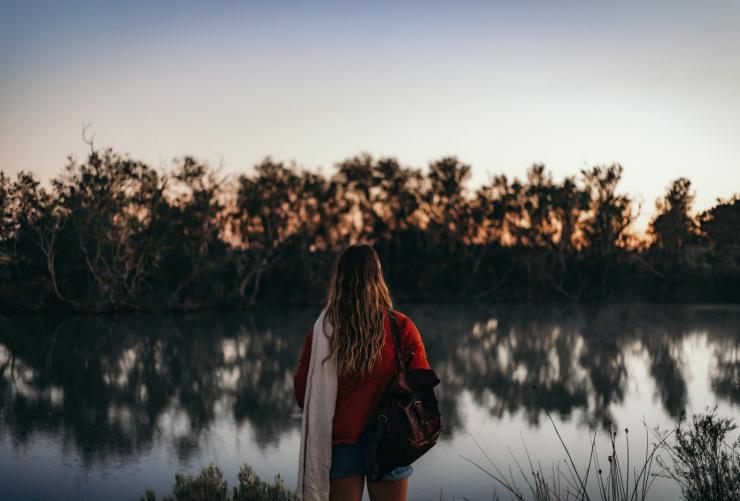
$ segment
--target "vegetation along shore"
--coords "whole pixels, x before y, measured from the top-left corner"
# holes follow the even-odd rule
[[[585,468],[578,468],[573,459],[574,452],[561,440],[566,461],[546,472],[540,462],[527,451],[527,459],[522,461],[512,456],[512,465],[503,468],[493,462],[485,451],[480,451],[487,461],[481,465],[463,456],[460,458],[490,478],[498,489],[493,491],[493,499],[572,501],[648,501],[655,498],[650,490],[656,480],[675,482],[680,489],[681,499],[688,501],[730,501],[740,498],[740,438],[731,439],[737,427],[733,419],[718,417],[715,411],[695,415],[687,422],[680,422],[670,431],[645,430],[645,457],[630,457],[629,430],[625,429],[621,436],[626,445],[617,443],[617,431],[609,431],[609,450],[604,454],[597,448],[595,432]],[[162,496],[162,501],[200,501],[205,499],[227,501],[293,501],[298,499],[294,492],[286,487],[279,474],[272,483],[261,480],[249,465],[243,465],[238,473],[237,486],[230,489],[219,468],[212,464],[196,475],[176,474],[171,496]],[[148,489],[140,501],[157,501],[156,492]],[[441,487],[439,500],[450,499]],[[554,421],[550,418],[554,433],[561,437]],[[521,475],[518,482],[514,472]]]
[[[426,171],[403,166],[395,159],[360,155],[339,163],[330,175],[266,159],[247,174],[236,177],[221,176],[217,170],[188,156],[177,161],[167,174],[113,150],[92,150],[82,163],[70,159],[63,172],[45,186],[32,173],[22,172],[12,178],[0,172],[0,307],[4,313],[28,311],[67,311],[92,312],[245,307],[256,303],[309,304],[320,300],[337,253],[351,241],[373,242],[383,261],[388,280],[399,299],[427,301],[683,301],[740,302],[740,198],[725,199],[701,214],[693,213],[691,181],[682,177],[670,183],[644,235],[633,229],[641,207],[618,187],[624,169],[619,165],[596,166],[564,179],[555,180],[543,165],[533,165],[523,180],[499,176],[474,190],[468,186],[472,167],[451,156],[432,162]]]

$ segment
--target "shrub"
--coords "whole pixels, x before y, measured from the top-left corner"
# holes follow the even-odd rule
[[[664,444],[664,449],[670,457],[670,461],[659,459],[660,463],[663,468],[663,476],[677,481],[681,487],[683,496],[688,501],[727,501],[740,499],[740,436],[732,443],[728,443],[728,434],[737,428],[733,419],[716,417],[716,410],[693,416],[691,422],[685,426],[679,424],[675,431],[675,440]]]
[[[293,501],[298,499],[292,490],[286,488],[281,477],[277,475],[272,483],[262,482],[249,465],[243,465],[238,474],[238,486],[234,487],[230,495],[227,483],[223,478],[223,474],[217,466],[212,464],[202,470],[196,478],[191,475],[176,474],[171,496],[164,496],[161,501]],[[148,489],[140,501],[156,501],[155,491]]]
[[[240,470],[238,477],[239,486],[234,488],[233,501],[289,501],[298,500],[294,492],[286,488],[280,475],[276,476],[272,484],[261,481],[259,477],[255,474],[251,467],[247,465],[243,465]]]

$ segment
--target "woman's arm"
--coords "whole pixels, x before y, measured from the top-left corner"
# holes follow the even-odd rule
[[[304,402],[311,351],[313,329],[311,329],[306,336],[303,347],[301,352],[299,364],[296,372],[294,376],[294,392],[297,404],[303,409]]]

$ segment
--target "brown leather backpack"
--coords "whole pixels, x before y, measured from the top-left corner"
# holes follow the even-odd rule
[[[441,433],[442,425],[439,404],[434,388],[440,381],[432,369],[407,369],[401,349],[398,321],[391,312],[390,318],[398,367],[394,376],[386,388],[374,417],[377,424],[372,443],[365,459],[365,472],[371,479],[376,480],[397,467],[411,464],[435,445]]]

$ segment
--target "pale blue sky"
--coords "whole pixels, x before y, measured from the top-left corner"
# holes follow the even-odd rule
[[[420,166],[450,153],[473,165],[475,185],[498,173],[521,177],[532,162],[545,162],[559,178],[594,164],[620,162],[626,167],[623,189],[644,202],[642,226],[668,183],[677,176],[689,176],[697,192],[697,208],[702,209],[740,189],[740,2],[577,2],[573,1],[449,2],[60,2],[2,1],[0,16],[0,168],[9,174],[28,169],[47,179],[59,172],[69,152],[82,157],[86,148],[80,139],[81,124],[91,122],[98,146],[111,146],[158,166],[167,167],[173,157],[189,153],[215,164],[223,160],[226,172],[244,172],[266,155],[324,169],[357,152],[396,156],[404,164]]]

